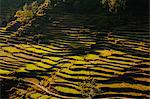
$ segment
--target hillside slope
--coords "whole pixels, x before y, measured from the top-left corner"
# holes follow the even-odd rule
[[[62,99],[82,99],[87,98],[91,99],[96,98],[96,99],[103,98],[149,98],[149,93],[150,89],[149,84],[149,63],[150,59],[149,54],[149,31],[131,31],[127,30],[121,31],[116,29],[115,31],[111,33],[106,31],[100,31],[99,29],[95,28],[89,24],[85,24],[85,20],[89,20],[89,17],[82,15],[62,14],[54,12],[50,9],[46,11],[46,15],[41,17],[36,17],[32,22],[28,28],[24,31],[20,33],[15,32],[11,31],[5,31],[5,28],[2,28],[0,34],[0,74],[2,89],[2,97],[11,99],[20,98],[47,99],[51,98]]]
[[[26,4],[26,3],[29,4],[33,2],[34,1],[36,0],[0,0],[0,26],[3,24],[5,24],[5,20],[7,22],[11,21],[10,20],[14,15],[16,11],[22,8],[22,6]],[[35,1],[41,2],[44,0],[37,0]]]

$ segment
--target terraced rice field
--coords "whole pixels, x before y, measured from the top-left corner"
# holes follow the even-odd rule
[[[40,18],[38,22],[35,25],[38,23],[41,28],[37,28],[29,29],[28,35],[17,35],[16,32],[6,31],[2,27],[0,35],[0,70],[2,86],[2,90],[5,94],[9,93],[9,99],[16,99],[28,98],[37,99],[84,99],[84,98],[88,99],[115,98],[119,98],[123,99],[130,98],[139,98],[144,99],[149,98],[149,93],[150,89],[149,84],[150,83],[149,76],[150,69],[149,68],[149,36],[148,32],[121,32],[117,31],[113,33],[109,36],[104,36],[97,34],[103,32],[91,29],[82,25],[83,24],[78,21],[78,17],[74,18],[75,19],[69,18],[67,15],[63,17],[59,16],[55,17],[54,19],[48,20],[44,17]],[[41,34],[46,38],[43,40],[38,40],[37,43],[32,39],[35,30],[41,30]],[[47,15],[47,17],[51,15]]]

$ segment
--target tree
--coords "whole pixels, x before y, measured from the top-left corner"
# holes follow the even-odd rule
[[[107,10],[111,13],[116,14],[114,13],[119,13],[121,11],[125,10],[126,6],[126,4],[127,0],[101,0],[101,2],[106,10]]]
[[[34,14],[36,13],[38,8],[38,4],[37,1],[34,1],[32,4],[32,10]]]
[[[23,11],[27,11],[28,9],[28,7],[27,2],[23,7]]]

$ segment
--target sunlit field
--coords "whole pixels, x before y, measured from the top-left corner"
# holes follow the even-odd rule
[[[0,99],[117,99],[148,99],[150,89],[149,85],[150,81],[149,77],[150,67],[149,69],[150,59],[149,54],[150,50],[149,48],[150,44],[149,37],[149,24],[147,15],[141,16],[126,16],[114,14],[112,15],[101,15],[96,13],[88,14],[86,13],[82,14],[74,12],[60,11],[60,6],[56,6],[57,2],[54,0],[43,0],[43,2],[34,2],[23,6],[21,10],[17,10],[14,15],[15,18],[4,26],[0,28],[0,72],[1,90]]]

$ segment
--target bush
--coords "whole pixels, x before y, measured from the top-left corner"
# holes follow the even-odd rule
[[[36,13],[38,8],[38,4],[37,1],[34,1],[32,4],[32,10],[35,15]]]
[[[27,11],[28,9],[28,5],[26,3],[23,7],[23,11]]]
[[[127,0],[102,0],[101,2],[103,5],[106,12],[113,13],[113,14],[118,13],[121,11],[123,11],[125,9]]]
[[[31,17],[32,19],[34,15],[32,11],[33,10],[28,10],[24,11],[17,11],[15,15],[15,17],[17,17],[16,21],[18,21],[24,23],[28,22],[29,19],[30,21]]]
[[[37,1],[35,1],[30,5],[25,4],[23,7],[23,10],[20,10],[16,12],[15,17],[17,17],[17,21],[21,22],[22,23],[26,23],[27,22],[35,16],[36,16],[36,14],[38,10],[38,5]]]

